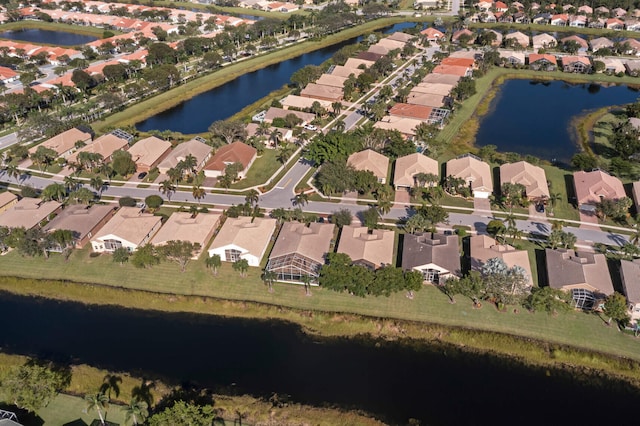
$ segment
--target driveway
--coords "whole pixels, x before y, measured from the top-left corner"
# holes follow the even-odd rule
[[[580,229],[600,230],[600,227],[598,225],[598,219],[597,215],[593,214],[585,213],[581,211],[579,213],[581,222],[587,222],[580,225]]]
[[[410,202],[410,194],[408,190],[397,190],[395,193],[395,198],[394,202],[397,206],[395,207],[408,206]]]
[[[488,198],[484,198],[474,197],[474,214],[486,216],[487,215],[491,215],[491,206],[490,201]]]

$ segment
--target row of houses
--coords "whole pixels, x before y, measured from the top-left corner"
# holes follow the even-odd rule
[[[297,4],[289,2],[277,2],[262,0],[240,0],[238,4],[239,7],[248,8],[270,12],[275,12],[288,13],[300,10],[300,8]]]

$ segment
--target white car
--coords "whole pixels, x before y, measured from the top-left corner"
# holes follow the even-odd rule
[[[303,126],[304,128],[304,129],[312,131],[316,131],[317,129],[317,127],[313,125],[307,124]]]

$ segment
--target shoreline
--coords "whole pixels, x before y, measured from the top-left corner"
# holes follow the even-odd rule
[[[569,367],[589,370],[596,374],[604,374],[613,379],[619,379],[640,389],[640,360],[581,348],[565,344],[506,333],[474,329],[470,327],[438,324],[424,321],[382,318],[363,314],[331,312],[274,305],[251,301],[236,301],[211,297],[164,294],[89,284],[48,280],[34,280],[6,277],[0,283],[0,291],[23,297],[32,297],[92,305],[107,306],[156,312],[185,313],[261,321],[276,320],[294,324],[308,335],[326,338],[356,338],[363,337],[387,341],[416,342],[426,345],[439,345],[453,349],[511,359],[531,368],[551,368],[565,370]],[[488,304],[484,309],[492,309]],[[467,302],[460,298],[459,303]]]
[[[105,31],[109,31],[117,35],[123,33],[116,30],[107,30],[100,28],[88,26],[87,27],[63,23],[39,21],[33,20],[35,21],[19,21],[0,24],[0,32],[9,31],[17,31],[31,29],[38,29],[52,31],[56,31],[76,34],[97,37],[98,40],[103,39],[103,35]],[[48,46],[59,46],[45,43],[31,42],[18,40],[6,39],[13,41]],[[61,46],[64,47],[72,47],[78,45],[70,45],[68,46]]]

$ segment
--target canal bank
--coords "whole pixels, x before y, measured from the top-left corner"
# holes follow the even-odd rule
[[[411,19],[404,16],[378,19],[328,36],[318,41],[307,41],[272,52],[228,65],[208,75],[194,79],[182,85],[129,107],[125,110],[111,115],[102,120],[93,123],[92,126],[95,130],[100,131],[114,127],[121,127],[133,125],[154,116],[180,104],[198,95],[223,85],[245,74],[250,73],[317,50],[356,38],[361,35],[378,30],[382,28],[405,22],[415,22]],[[257,96],[248,104],[257,100],[262,96]]]
[[[442,330],[428,341],[400,337],[392,339],[359,335],[347,338],[330,338],[300,333],[299,326],[277,320],[251,320],[182,313],[162,313],[96,305],[87,306],[75,303],[18,297],[3,293],[0,297],[0,322],[19,315],[25,320],[0,335],[0,344],[5,352],[34,355],[67,363],[71,360],[111,371],[133,371],[148,378],[161,379],[170,385],[187,381],[196,387],[216,390],[234,388],[239,394],[267,397],[273,394],[288,395],[292,401],[316,406],[327,405],[363,410],[391,424],[405,424],[411,417],[428,424],[482,424],[477,416],[497,401],[501,403],[501,416],[491,416],[490,424],[535,424],[553,418],[556,423],[575,422],[621,424],[625,412],[556,410],[558,399],[571,406],[580,404],[633,405],[638,402],[638,388],[631,383],[584,367],[558,362],[553,366],[536,366],[521,357],[503,355],[489,349],[482,351],[462,345],[451,345],[442,339],[465,330]],[[547,345],[537,349],[549,359],[561,359],[572,350],[559,346]],[[123,330],[127,333],[96,333],[92,330]],[[402,330],[411,324],[394,323],[387,326]],[[457,397],[461,388],[470,389],[466,398]],[[627,362],[626,369],[637,369],[637,364]],[[499,345],[500,339],[494,336],[493,345]],[[473,342],[473,335],[469,333],[466,340]]]
[[[14,31],[38,29],[42,30],[60,32],[70,33],[95,37],[95,39],[103,38],[105,30],[101,28],[86,26],[74,25],[62,23],[31,20],[12,22],[0,24],[0,32],[9,31]],[[109,30],[114,34],[121,34],[121,32],[114,30]],[[48,43],[39,43],[43,45]]]

